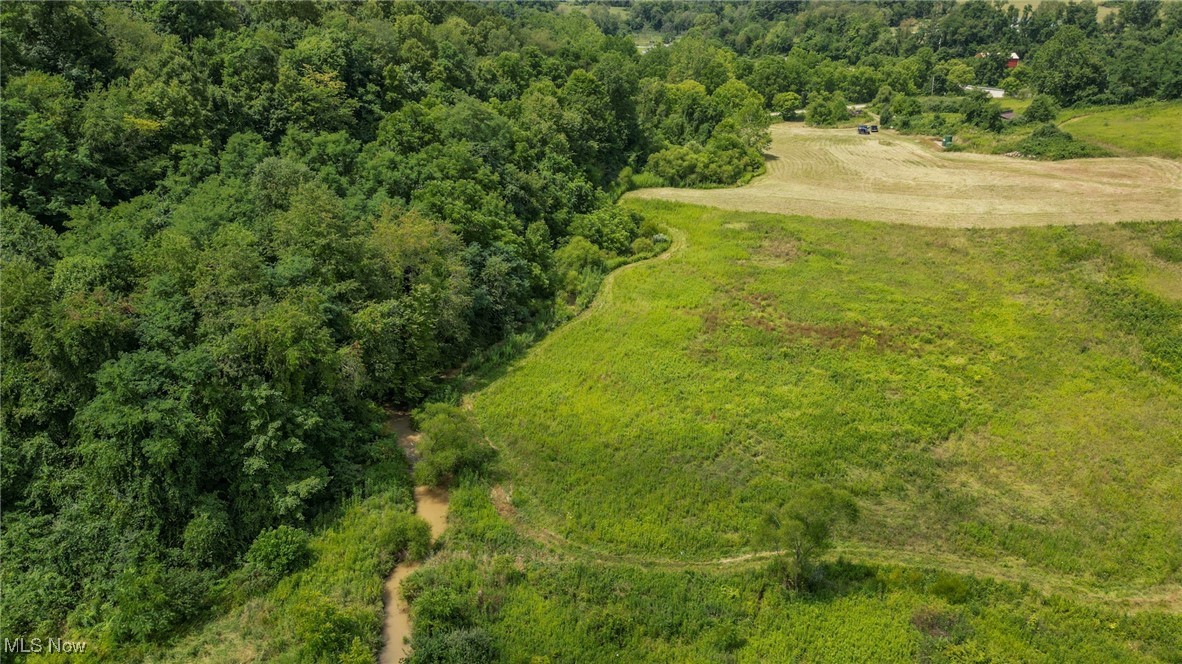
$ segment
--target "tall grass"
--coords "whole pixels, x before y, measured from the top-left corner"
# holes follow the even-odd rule
[[[764,563],[694,567],[610,563],[570,551],[557,552],[487,534],[513,530],[491,505],[487,485],[469,484],[453,507],[448,549],[407,581],[418,640],[430,628],[438,639],[441,635],[480,636],[490,645],[477,661],[536,662],[753,662],[784,661],[835,662],[867,661],[882,662],[1135,662],[1174,661],[1182,650],[1182,618],[1149,612],[1132,615],[1059,597],[1046,597],[1021,586],[978,579],[930,569],[860,565],[838,560],[826,564],[824,583],[808,596],[790,592],[773,580]]]
[[[1146,293],[1137,280],[1153,245],[1178,225],[1162,223],[1143,233],[1135,225],[982,231],[932,229],[727,212],[658,202],[632,202],[646,215],[687,232],[689,249],[670,260],[641,265],[619,276],[607,305],[561,328],[473,399],[476,415],[505,458],[521,511],[530,522],[586,545],[609,551],[694,560],[755,550],[761,515],[800,487],[821,480],[857,494],[866,514],[852,540],[890,550],[931,550],[978,560],[1011,559],[1078,584],[1133,591],[1182,582],[1182,496],[1175,491],[1182,466],[1182,390],[1175,378],[1179,302],[1143,294],[1129,300],[1104,293]],[[1134,322],[1152,301],[1153,322]]]
[[[1110,149],[1120,154],[1145,155],[1182,159],[1182,101],[1144,103],[1118,107],[1100,107],[1065,111],[1060,117],[1060,126],[1078,138]]]

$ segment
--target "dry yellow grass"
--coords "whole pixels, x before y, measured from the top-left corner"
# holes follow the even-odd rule
[[[851,129],[820,129],[785,123],[773,126],[768,173],[739,188],[707,190],[666,188],[642,189],[628,195],[639,198],[657,198],[729,209],[951,227],[1001,227],[1176,219],[1182,217],[1182,161],[1150,157],[1084,159],[1055,162],[1039,162],[992,155],[943,152],[923,139],[886,132],[863,137]]]

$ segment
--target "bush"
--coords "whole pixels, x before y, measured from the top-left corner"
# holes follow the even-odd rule
[[[485,443],[483,434],[471,414],[455,406],[442,403],[431,403],[416,412],[415,417],[422,435],[416,450],[422,455],[415,468],[416,479],[419,483],[434,486],[445,486],[464,473],[481,473],[494,456],[494,450]]]
[[[576,285],[568,294],[573,295],[575,308],[580,310],[588,306],[594,298],[605,276],[604,270],[586,269],[577,275]],[[613,269],[618,265],[609,265]]]
[[[642,237],[637,239],[632,243],[631,250],[632,254],[637,256],[652,254],[655,250],[655,245],[651,239]]]
[[[688,186],[695,182],[698,168],[699,155],[701,147],[695,145],[675,146],[651,154],[646,163],[646,171],[656,177],[675,186]]]
[[[923,111],[934,113],[957,113],[962,112],[965,101],[963,97],[928,97],[921,100],[917,99],[915,101],[919,103]]]
[[[1070,134],[1061,130],[1053,124],[1048,123],[1038,127],[1029,137],[1018,143],[1016,149],[1025,156],[1053,160],[1107,156],[1108,152],[1098,147],[1075,140]]]
[[[577,290],[582,274],[589,270],[597,271],[601,273],[605,271],[605,258],[601,250],[584,237],[575,236],[554,253],[554,261],[557,278],[556,282],[562,292],[571,293]]]
[[[950,602],[955,604],[964,602],[970,596],[970,590],[968,585],[962,577],[956,575],[940,572],[929,588],[929,592]]]
[[[675,146],[650,155],[646,166],[647,170],[675,186],[735,185],[745,181],[762,168],[763,160],[759,152],[746,146],[734,135],[722,134],[712,139],[705,149],[695,144],[685,146]]]
[[[364,622],[337,606],[328,598],[318,593],[303,593],[295,604],[291,619],[293,629],[302,647],[306,661],[339,661],[341,655],[350,654],[356,641],[367,637]]]
[[[1023,114],[1023,118],[1027,121],[1032,122],[1050,122],[1055,119],[1060,109],[1054,98],[1049,95],[1041,94],[1034,97],[1026,110]]]
[[[1171,262],[1182,263],[1182,241],[1173,242],[1167,240],[1152,244],[1152,253],[1157,258]]]
[[[226,545],[230,538],[230,520],[224,508],[217,500],[209,499],[204,502],[187,525],[183,533],[183,551],[189,562],[195,565],[208,565],[221,562],[226,555]]]
[[[806,123],[813,126],[834,126],[848,121],[850,117],[845,98],[840,92],[832,93],[816,92],[810,95],[805,117]]]
[[[283,525],[277,528],[265,531],[259,534],[245,555],[246,564],[253,576],[273,582],[305,566],[311,561],[312,553],[309,545],[310,537],[306,531]]]
[[[796,112],[801,106],[801,96],[793,92],[783,92],[775,95],[772,102],[772,110],[779,113],[782,121],[791,121],[796,119]]]
[[[983,93],[973,93],[966,97],[963,102],[962,112],[964,113],[966,122],[977,127],[992,132],[1000,132],[1003,122],[1000,115],[1001,110],[999,105]]]
[[[667,186],[667,182],[657,174],[650,172],[641,172],[633,175],[631,179],[631,189],[650,188],[663,187]]]
[[[588,214],[580,215],[570,224],[569,231],[572,235],[582,236],[601,249],[616,254],[623,254],[627,252],[632,241],[637,235],[641,219],[638,214],[614,205],[608,205]]]
[[[902,116],[913,116],[921,114],[923,110],[919,99],[900,94],[892,98],[891,107],[892,111],[897,115]]]
[[[457,630],[416,640],[409,662],[413,664],[482,664],[496,662],[498,658],[491,636],[482,628],[470,628]]]
[[[425,589],[412,601],[415,637],[437,637],[454,631],[469,628],[472,624],[473,604],[470,599],[459,594],[455,589],[445,586],[433,586]]]
[[[115,642],[147,642],[158,639],[199,612],[206,604],[208,598],[209,576],[195,570],[180,568],[167,568],[157,563],[147,563],[124,571],[117,583],[113,599],[114,611],[108,623],[111,636]]]
[[[638,236],[650,238],[662,232],[662,227],[649,217],[642,220]]]

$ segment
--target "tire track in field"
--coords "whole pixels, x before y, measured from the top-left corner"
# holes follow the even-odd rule
[[[980,578],[987,578],[1030,586],[1045,595],[1056,594],[1110,606],[1115,604],[1129,611],[1161,611],[1182,614],[1182,584],[1163,584],[1142,588],[1101,589],[1083,585],[1071,578],[1030,567],[1018,558],[995,563],[945,552],[904,549],[857,543],[843,543],[834,548],[825,558],[831,561],[841,557],[859,563],[933,569]],[[511,494],[499,484],[490,489],[490,497],[499,515],[514,526],[519,533],[561,557],[547,562],[592,562],[605,565],[637,566],[671,570],[691,570],[720,571],[758,564],[789,552],[781,549],[754,551],[709,559],[690,560],[640,554],[620,554],[587,544],[573,541],[547,528],[528,523],[513,506]]]
[[[670,246],[662,253],[649,258],[624,265],[612,271],[606,275],[596,295],[590,304],[584,311],[580,312],[577,318],[585,317],[590,311],[601,309],[611,299],[614,288],[614,284],[619,274],[641,265],[656,261],[667,260],[680,253],[688,246],[688,241],[684,231],[670,227],[666,229],[670,238]]]

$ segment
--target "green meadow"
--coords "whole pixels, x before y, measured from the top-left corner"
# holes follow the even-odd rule
[[[1102,107],[1067,111],[1060,115],[1060,127],[1079,139],[1102,146],[1119,154],[1155,156],[1173,158],[1182,158],[1182,102],[1166,102],[1146,103],[1112,108]]]
[[[447,634],[445,649],[416,650],[414,662],[448,661],[563,662],[984,662],[1173,662],[1182,654],[1182,618],[1159,612],[1128,613],[1059,596],[1046,596],[1024,585],[960,575],[934,569],[860,565],[837,559],[825,567],[826,585],[805,596],[787,591],[769,575],[764,562],[696,566],[671,563],[620,562],[552,541],[544,546],[520,536],[489,499],[489,485],[477,481],[454,491],[446,548],[403,585],[412,603],[416,639],[433,634]]]
[[[470,400],[474,412],[501,455],[515,509],[530,528],[604,555],[693,562],[764,551],[758,528],[764,515],[803,487],[820,483],[850,491],[861,506],[862,519],[842,534],[838,549],[859,560],[894,560],[1031,583],[1048,591],[1085,594],[1131,605],[1180,609],[1182,560],[1182,275],[1177,262],[1182,233],[1179,222],[996,230],[954,230],[729,212],[662,202],[633,201],[626,204],[676,232],[671,253],[614,274],[590,311],[553,333]]]

